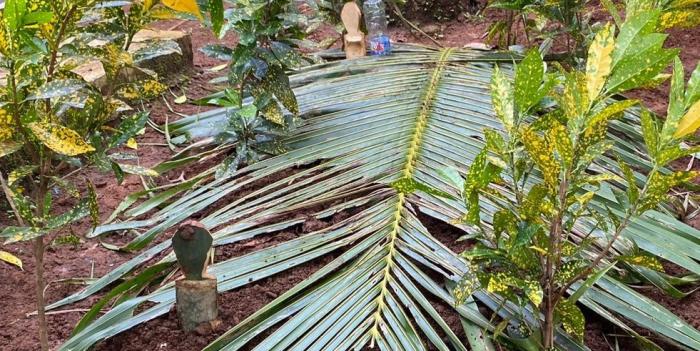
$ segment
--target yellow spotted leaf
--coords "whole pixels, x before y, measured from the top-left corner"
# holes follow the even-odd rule
[[[23,144],[10,140],[6,140],[4,141],[0,141],[0,158],[4,157],[17,151],[23,146]]]
[[[543,291],[538,282],[534,281],[524,281],[523,288],[528,298],[534,305],[539,307],[543,300]]]
[[[28,125],[32,132],[45,146],[57,153],[69,156],[75,156],[89,152],[96,150],[92,146],[85,142],[79,134],[73,130],[57,124],[46,122],[33,122]]]
[[[612,69],[612,52],[615,46],[614,35],[615,28],[612,24],[608,23],[604,28],[597,33],[589,49],[586,70],[586,79],[589,101],[593,101],[597,98],[605,84],[606,80]]]
[[[592,145],[604,139],[607,132],[610,120],[621,117],[624,111],[638,103],[636,100],[622,100],[609,105],[591,117],[586,126],[581,144],[587,146]]]
[[[497,65],[495,66],[491,81],[492,103],[495,114],[501,121],[507,130],[510,130],[514,124],[514,98],[512,85],[505,75],[500,70]]]
[[[3,140],[9,139],[12,135],[12,131],[13,132],[10,126],[8,125],[6,125],[0,124],[0,141]]]
[[[8,139],[13,136],[12,116],[4,109],[0,109],[0,141]]]
[[[24,165],[26,166],[21,166],[15,169],[9,173],[7,180],[7,184],[12,188],[16,182],[32,174],[38,167],[34,165]]]
[[[21,260],[17,257],[8,252],[0,250],[0,260],[9,263],[18,267],[23,270],[23,265]]]
[[[470,265],[470,268],[465,274],[453,291],[455,298],[455,303],[457,306],[463,304],[472,294],[475,291],[479,288],[479,282],[477,277],[474,272],[477,271],[477,267]]]
[[[655,256],[648,254],[640,253],[642,254],[638,254],[621,256],[621,259],[627,263],[648,268],[660,272],[664,272],[664,268],[660,260]]]
[[[585,318],[583,314],[576,304],[566,300],[563,300],[558,303],[555,309],[556,316],[560,321],[564,330],[569,334],[577,339],[577,340],[582,341],[585,333]]]
[[[181,12],[192,14],[201,19],[202,17],[196,0],[162,0],[162,3],[166,6],[176,11]]]
[[[285,123],[284,114],[282,110],[275,101],[272,101],[266,105],[261,111],[264,118],[273,123],[283,126]]]
[[[685,8],[687,9],[679,9],[666,12],[661,15],[659,27],[662,29],[669,29],[677,27],[684,28],[691,28],[700,24],[700,9],[696,8],[696,9]]]
[[[674,138],[681,138],[694,133],[700,126],[700,101],[696,101],[691,107],[687,113],[682,117],[676,130],[674,134]]]
[[[578,129],[583,122],[583,118],[589,109],[590,102],[588,97],[588,93],[586,79],[586,75],[578,71],[565,74],[566,78],[564,88],[560,97],[559,96],[559,101],[566,117],[576,123],[572,124]]]
[[[135,139],[133,138],[129,138],[126,142],[126,146],[132,149],[138,149],[138,145]]]
[[[573,144],[569,136],[565,126],[557,122],[556,121],[551,128],[548,133],[550,138],[553,142],[556,150],[559,155],[559,157],[563,167],[569,167],[573,161],[574,153]]]
[[[551,189],[555,189],[558,184],[558,179],[560,168],[558,161],[555,159],[554,155],[555,147],[553,142],[536,134],[531,128],[525,128],[522,133],[521,136],[525,149],[542,173],[546,185]]]

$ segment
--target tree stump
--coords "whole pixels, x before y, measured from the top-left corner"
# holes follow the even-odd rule
[[[191,332],[201,324],[213,321],[218,318],[217,289],[217,281],[213,278],[205,278],[202,280],[191,280],[183,279],[176,281],[176,306],[177,314],[181,324],[182,329],[187,332]]]

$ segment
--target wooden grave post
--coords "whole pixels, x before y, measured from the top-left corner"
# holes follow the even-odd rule
[[[188,332],[197,328],[200,324],[214,322],[218,318],[217,289],[217,282],[216,278],[206,273],[208,257],[211,250],[213,239],[210,233],[201,223],[194,221],[187,221],[179,227],[172,240],[172,244],[179,264],[185,277],[176,281],[176,307],[177,313],[182,329]]]
[[[347,33],[344,36],[344,49],[347,59],[351,59],[364,56],[366,55],[366,51],[365,34],[360,29],[360,22],[362,17],[362,13],[358,5],[353,1],[345,3],[341,12],[341,18]]]

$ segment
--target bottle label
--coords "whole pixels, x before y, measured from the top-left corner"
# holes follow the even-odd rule
[[[390,38],[386,35],[375,36],[370,38],[369,40],[370,54],[376,56],[380,56],[387,55],[391,53],[391,45]]]

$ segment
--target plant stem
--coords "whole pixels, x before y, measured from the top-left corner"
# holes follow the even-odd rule
[[[622,232],[629,224],[632,218],[636,213],[638,209],[638,205],[645,196],[649,187],[649,182],[647,182],[640,193],[638,202],[637,200],[628,211],[623,219],[617,227],[612,237],[606,245],[596,257],[592,260],[590,265],[585,269],[566,283],[563,287],[559,289],[559,296],[563,296],[574,283],[585,278],[593,272],[593,271],[608,254],[614,244],[619,238],[621,236]],[[658,170],[658,168],[655,164],[648,176],[649,180]],[[637,186],[634,184],[630,184],[627,186]]]
[[[44,260],[45,248],[44,235],[35,238],[33,244],[34,250],[36,281],[36,292],[37,314],[39,326],[40,340],[42,351],[48,351],[48,328],[46,320],[45,308],[46,304],[44,293],[45,286],[44,273]],[[43,219],[45,215],[43,203],[48,189],[47,174],[47,167],[51,167],[51,159],[40,156],[39,173],[39,185],[35,194],[36,218]]]
[[[74,4],[67,12],[61,24],[54,43],[54,48],[52,48],[52,51],[49,64],[47,70],[47,82],[51,81],[54,73],[57,61],[58,55],[58,50],[63,37],[65,33],[66,28],[73,15],[74,11],[76,10],[76,6]]]
[[[525,15],[524,13],[521,17],[521,19],[525,36],[528,46],[531,46],[531,41],[529,35],[526,19]]]
[[[557,302],[557,293],[554,280],[556,272],[555,265],[559,263],[560,257],[560,248],[562,227],[562,223],[566,209],[566,197],[568,190],[569,176],[568,171],[563,180],[559,183],[558,195],[559,209],[555,217],[550,226],[549,239],[550,244],[546,258],[544,282],[544,313],[545,319],[542,327],[543,331],[543,345],[545,350],[551,350],[554,346],[554,312]]]
[[[601,251],[591,262],[589,266],[573,278],[566,284],[559,289],[558,296],[563,296],[570,287],[576,282],[581,279],[585,278],[592,273],[594,269],[598,266],[602,259],[606,257],[614,244],[620,236],[623,230],[629,223],[631,219],[633,211],[630,211],[625,217],[621,223],[617,228],[612,237],[605,247]]]
[[[37,314],[39,326],[39,331],[41,350],[46,351],[49,349],[48,344],[48,334],[45,309],[44,286],[45,286],[43,261],[45,249],[45,244],[42,235],[34,240],[33,246],[34,248],[35,263],[36,285],[37,307]]]

